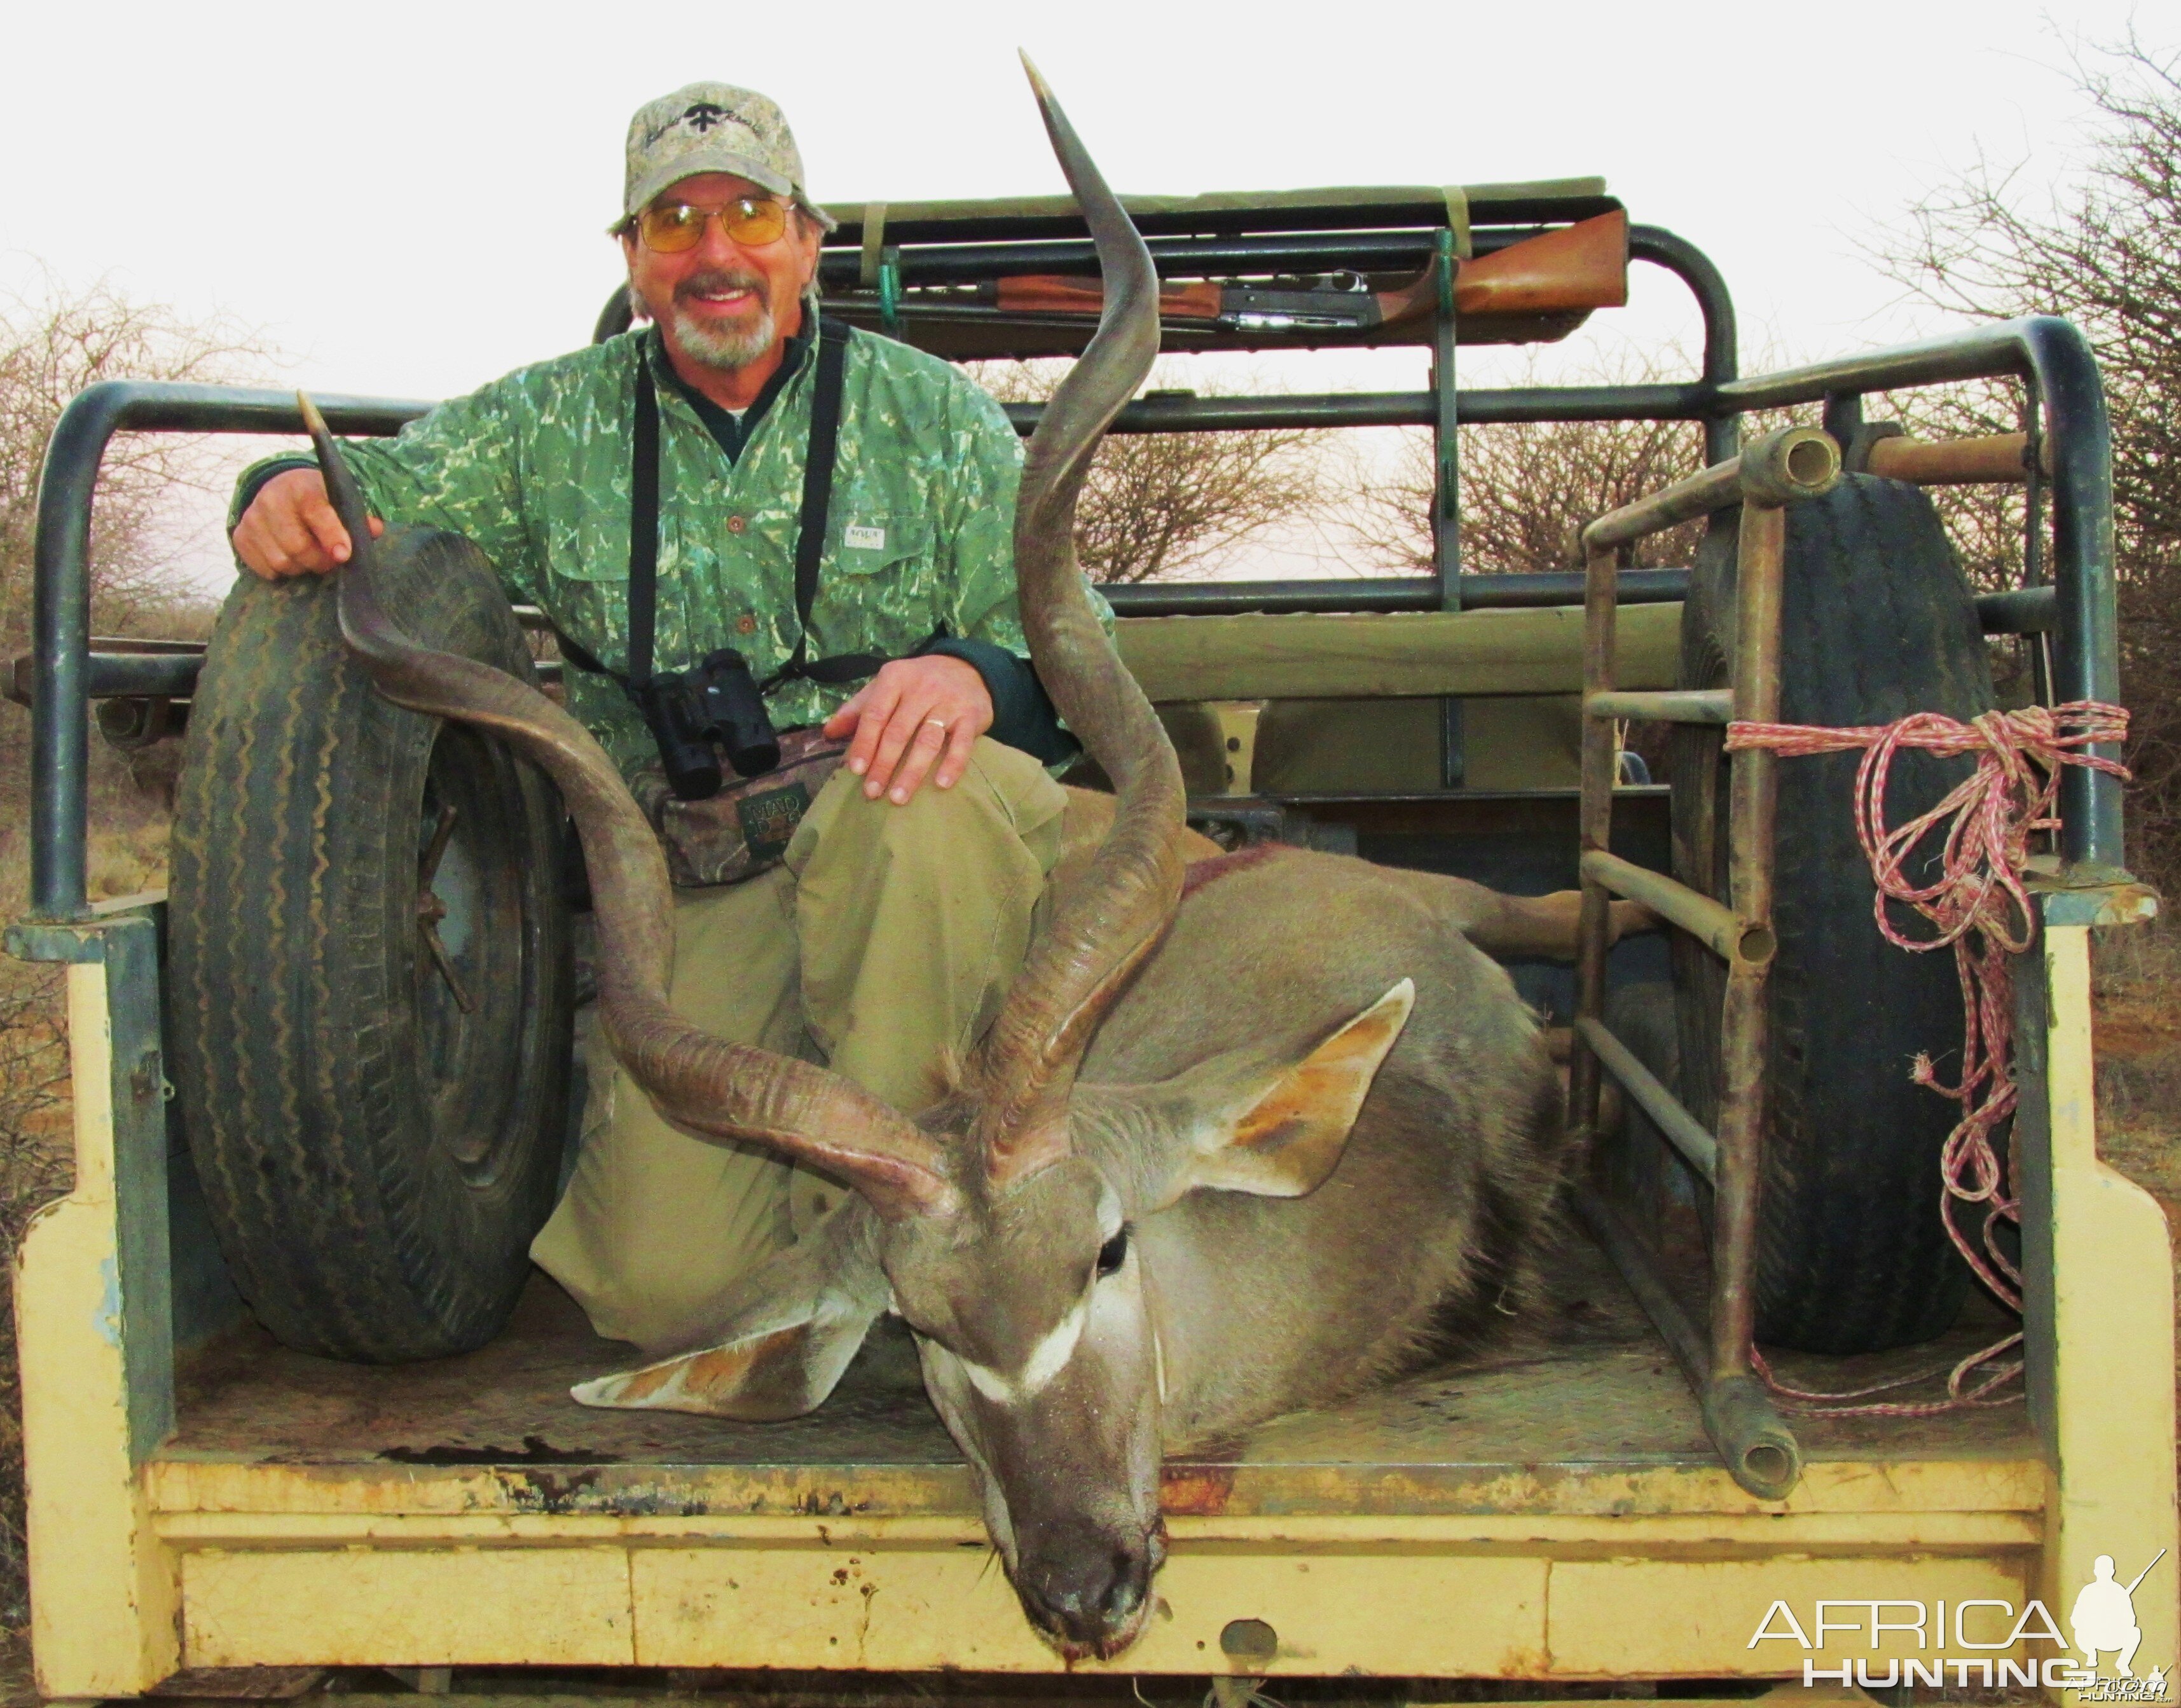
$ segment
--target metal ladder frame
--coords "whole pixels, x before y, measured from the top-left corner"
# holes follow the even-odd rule
[[[1729,903],[1723,903],[1610,852],[1619,721],[1630,719],[1719,726],[1735,721],[1776,721],[1780,708],[1782,587],[1786,506],[1829,492],[1841,478],[1841,449],[1825,432],[1791,427],[1756,439],[1738,456],[1596,520],[1582,532],[1586,581],[1580,869],[1582,894],[1569,1101],[1571,1133],[1582,1150],[1597,1136],[1603,1073],[1647,1112],[1684,1161],[1714,1191],[1709,1335],[1700,1334],[1672,1295],[1648,1245],[1593,1187],[1577,1186],[1576,1210],[1637,1295],[1700,1399],[1705,1428],[1737,1483],[1763,1499],[1783,1499],[1800,1479],[1800,1448],[1753,1372],[1758,1192],[1764,1140],[1768,978],[1776,942],[1771,923],[1778,756],[1761,748],[1731,754],[1727,818]],[[1731,690],[1620,693],[1613,686],[1620,550],[1637,539],[1734,505],[1742,506]],[[1714,1136],[1605,1027],[1603,1017],[1610,897],[1640,902],[1722,959],[1728,974],[1722,1014],[1718,1130]]]

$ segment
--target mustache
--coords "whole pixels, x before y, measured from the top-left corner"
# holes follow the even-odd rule
[[[748,269],[725,268],[693,274],[676,285],[674,294],[677,300],[733,290],[748,290],[762,302],[766,296],[765,282],[760,274]]]

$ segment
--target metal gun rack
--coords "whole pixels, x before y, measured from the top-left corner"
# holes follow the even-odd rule
[[[1676,1152],[1713,1191],[1712,1283],[1708,1344],[1683,1312],[1638,1236],[1593,1189],[1578,1191],[1577,1212],[1627,1280],[1700,1398],[1704,1425],[1737,1482],[1762,1498],[1783,1499],[1800,1476],[1798,1446],[1752,1373],[1758,1191],[1764,1141],[1768,977],[1775,942],[1771,921],[1777,755],[1759,749],[1732,755],[1728,813],[1729,904],[1610,853],[1618,721],[1630,718],[1722,727],[1732,720],[1776,721],[1780,707],[1782,586],[1786,505],[1831,490],[1842,470],[1839,445],[1819,428],[1789,428],[1765,435],[1737,456],[1600,518],[1585,528],[1586,585],[1580,869],[1583,891],[1570,1096],[1570,1124],[1580,1139],[1597,1133],[1603,1070],[1650,1114]],[[1620,550],[1637,539],[1739,504],[1737,626],[1729,690],[1615,692],[1613,671]],[[1720,1114],[1714,1137],[1603,1023],[1610,894],[1640,901],[1721,958],[1728,970],[1721,1023]]]

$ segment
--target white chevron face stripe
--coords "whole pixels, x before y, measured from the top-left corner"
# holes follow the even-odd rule
[[[1011,1377],[968,1360],[959,1361],[974,1386],[993,1403],[1013,1406],[1033,1396],[1052,1380],[1069,1361],[1079,1343],[1087,1317],[1088,1296],[1078,1302],[1062,1320],[1035,1345],[1019,1373]]]

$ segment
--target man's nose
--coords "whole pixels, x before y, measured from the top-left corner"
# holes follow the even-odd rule
[[[745,252],[724,231],[722,218],[714,215],[706,218],[694,257],[698,265],[706,269],[747,268],[748,264]]]

